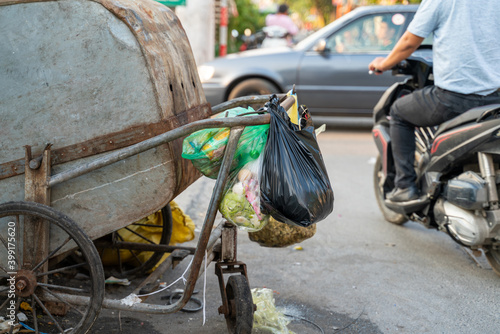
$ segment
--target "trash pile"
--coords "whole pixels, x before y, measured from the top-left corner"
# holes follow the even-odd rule
[[[267,288],[255,288],[251,289],[252,297],[254,304],[258,307],[254,314],[254,320],[253,327],[256,329],[260,329],[275,334],[294,334],[286,327],[290,322],[289,318],[277,309],[275,305],[275,301],[272,290]]]
[[[263,108],[256,111],[251,108],[235,108],[215,117],[244,117],[254,114],[270,113],[271,117],[270,124],[246,127],[237,145],[222,199],[219,208],[224,218],[241,229],[249,232],[249,238],[263,246],[270,247],[283,247],[300,242],[313,236],[316,230],[313,224],[326,218],[333,210],[334,195],[316,138],[317,133],[307,108],[298,104],[297,96],[289,92],[295,99],[295,104],[287,111],[280,105],[278,97],[274,94]],[[230,131],[229,127],[197,131],[184,139],[182,156],[192,161],[193,165],[204,175],[210,178],[216,178],[219,172]]]

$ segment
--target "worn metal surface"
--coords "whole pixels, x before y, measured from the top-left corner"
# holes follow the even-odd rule
[[[0,115],[2,126],[0,133],[0,175],[5,178],[0,181],[0,202],[24,199],[24,145],[32,146],[33,158],[40,154],[47,143],[52,143],[54,174],[98,157],[103,152],[127,146],[210,115],[210,109],[206,102],[186,35],[178,19],[169,9],[153,1],[114,0],[0,1]],[[182,138],[54,187],[51,193],[51,206],[71,217],[94,239],[139,219],[157,210],[167,203],[199,177],[190,162],[180,158],[182,142]]]
[[[237,257],[237,227],[229,222],[225,224],[225,228],[221,237],[222,239],[221,260],[227,262],[232,262],[236,261]]]
[[[154,123],[144,124],[113,133],[111,133],[96,137],[86,141],[63,147],[51,151],[51,165],[56,165],[111,151],[129,146],[151,138],[165,132],[165,129],[172,129],[177,127],[176,116]],[[24,158],[13,161],[0,163],[0,180],[14,176],[23,174],[25,171],[25,163]],[[206,104],[195,107],[185,113],[195,115],[203,114],[208,106]],[[41,154],[30,161],[30,165],[39,165],[41,158]]]
[[[43,263],[42,269],[45,273],[48,269],[49,261],[43,261],[49,256],[49,242],[50,230],[49,223],[39,217],[25,216],[23,232],[23,254],[22,269],[33,268],[40,263]],[[51,170],[50,162],[50,146],[43,153],[39,168],[33,169],[28,167],[26,171],[25,184],[25,200],[28,201],[49,205],[50,201],[50,188],[48,187],[47,180]],[[25,146],[25,159],[27,166],[32,158],[31,146]],[[42,283],[47,283],[48,276],[41,277]]]

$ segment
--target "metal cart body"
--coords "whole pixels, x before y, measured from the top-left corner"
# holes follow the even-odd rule
[[[236,227],[223,222],[214,229],[214,222],[237,143],[244,127],[269,123],[269,115],[250,116],[227,119],[209,119],[212,115],[241,104],[264,103],[269,97],[242,98],[211,108],[206,102],[186,35],[174,13],[155,1],[111,0],[67,0],[53,1],[21,0],[0,0],[0,20],[2,27],[0,38],[0,113],[2,124],[0,131],[0,230],[9,232],[0,238],[0,295],[13,291],[17,297],[31,300],[32,310],[37,305],[50,315],[47,303],[62,303],[71,308],[76,305],[88,306],[76,328],[67,328],[69,332],[87,333],[102,307],[159,314],[178,312],[188,302],[198,278],[208,263],[215,261],[221,289],[222,305],[218,311],[226,316],[229,329],[239,333],[248,333],[254,309],[246,278],[246,266],[236,258]],[[231,131],[220,172],[196,247],[184,250],[193,256],[183,295],[173,305],[153,305],[143,301],[129,304],[104,298],[104,273],[93,241],[128,225],[162,208],[201,176],[188,160],[181,159],[182,139],[198,129],[230,127]],[[167,252],[173,254],[136,288],[136,293],[149,284],[153,284],[176,261],[187,256],[176,254],[180,247],[165,245],[138,245],[122,243],[123,248]],[[46,277],[83,266],[90,272],[91,292],[75,287],[54,285]],[[84,255],[75,264],[59,269],[49,269],[49,263],[64,261],[75,248]],[[18,261],[11,259],[11,250],[23,255]],[[9,297],[0,303],[0,309],[10,304]],[[223,274],[237,274],[225,283]],[[17,242],[11,249],[10,234]],[[10,217],[23,221],[14,232],[17,222]],[[238,326],[239,319],[245,320],[246,326]],[[56,332],[68,332],[58,326]],[[284,102],[290,104],[293,97]]]
[[[107,152],[131,145],[172,129],[209,116],[210,108],[205,99],[187,37],[175,15],[165,7],[153,1],[88,1],[76,0],[54,1],[0,1],[0,20],[3,26],[0,41],[0,103],[2,124],[0,164],[0,181],[4,190],[0,194],[0,202],[11,200],[24,200],[24,145],[30,145],[33,157],[41,154],[46,144],[52,143],[52,172],[66,170]],[[93,238],[118,229],[154,212],[168,203],[199,176],[190,163],[179,158],[183,141],[177,140],[124,160],[110,168],[104,168],[52,188],[50,205],[59,211],[68,214]]]

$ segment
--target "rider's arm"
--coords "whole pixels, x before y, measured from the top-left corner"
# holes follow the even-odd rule
[[[410,56],[420,45],[424,39],[424,38],[418,36],[406,31],[394,47],[393,49],[387,57],[379,57],[372,61],[369,66],[369,69],[373,71],[377,70],[382,72],[390,69],[403,60]]]

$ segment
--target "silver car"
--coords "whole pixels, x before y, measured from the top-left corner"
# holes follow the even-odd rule
[[[390,72],[371,77],[368,72],[368,65],[376,56],[386,56],[403,33],[416,12],[418,5],[400,5],[398,6],[372,6],[360,7],[330,24],[306,38],[293,47],[251,50],[219,58],[198,67],[207,101],[213,105],[241,96],[288,92],[295,84],[300,104],[306,105],[315,117],[348,116],[370,116],[374,106],[384,91],[391,85],[402,78],[392,76]]]

